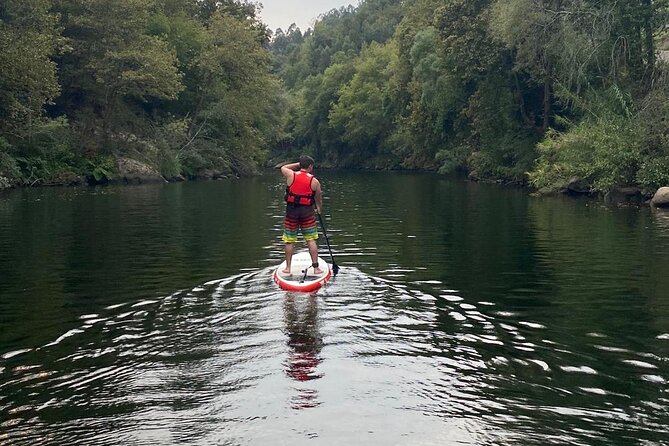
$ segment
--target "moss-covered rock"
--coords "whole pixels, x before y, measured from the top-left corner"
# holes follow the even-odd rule
[[[78,186],[87,183],[84,177],[78,174],[71,171],[62,171],[56,173],[50,178],[44,181],[43,185],[48,186]]]
[[[112,180],[112,183],[129,184],[148,184],[163,183],[167,182],[157,169],[145,163],[133,159],[121,157],[117,159],[117,167],[118,171],[116,175]]]
[[[640,188],[636,187],[617,187],[619,188],[614,188],[606,193],[604,197],[605,202],[609,204],[616,205],[633,204],[637,205],[641,204],[647,199]]]

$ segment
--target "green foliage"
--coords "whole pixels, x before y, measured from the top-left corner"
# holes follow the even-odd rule
[[[0,134],[12,149],[3,151],[3,164],[8,171],[19,172],[21,181],[38,184],[54,181],[64,172],[89,175],[100,181],[111,178],[115,169],[112,161],[119,156],[126,156],[147,162],[170,177],[210,168],[250,173],[262,163],[271,145],[284,137],[286,114],[282,87],[271,74],[266,30],[256,17],[256,5],[247,1],[145,0],[72,0],[19,2],[10,0],[0,5],[0,62],[5,68],[0,74]],[[56,66],[59,73],[60,86],[56,81]]]
[[[319,158],[332,158],[337,159],[345,150],[337,134],[329,124],[328,119],[332,106],[339,98],[341,88],[353,77],[355,69],[351,63],[340,63],[331,65],[323,74],[311,76],[305,80],[303,88],[298,92],[295,109],[293,116],[293,134],[298,144],[305,146]]]
[[[332,107],[329,114],[329,121],[331,126],[353,150],[347,154],[357,160],[363,157],[377,154],[392,131],[393,117],[393,85],[391,81],[397,64],[396,46],[391,42],[385,45],[374,43],[363,50],[354,65],[355,73],[350,81],[340,88],[338,101]]]
[[[299,37],[289,30],[289,34],[294,39],[303,39],[303,44],[292,47],[287,58],[282,59],[288,63],[279,69],[288,87],[298,89],[309,76],[316,76],[323,73],[328,67],[357,57],[361,50],[373,42],[384,43],[392,37],[404,11],[403,1],[395,0],[368,0],[363,2],[356,8],[350,6],[332,10],[320,16],[313,29]],[[286,51],[285,40],[279,39],[272,42],[272,49],[275,55],[280,55]]]
[[[11,176],[15,183],[35,184],[48,183],[64,172],[71,172],[76,170],[77,157],[70,149],[73,136],[68,121],[62,117],[54,119],[42,119],[32,124],[30,137],[23,139],[18,139],[11,145],[5,145],[5,163],[9,162],[14,168]],[[12,158],[13,162],[8,161],[8,157]]]
[[[50,58],[55,54],[58,39],[56,16],[50,12],[51,1],[45,0],[24,1],[20,0],[3,0],[0,10],[0,81],[0,133],[13,137],[27,133],[32,121],[42,117],[43,107],[58,95],[59,88],[56,78],[56,66]]]
[[[639,168],[643,161],[643,153],[641,149],[641,138],[635,118],[623,112],[625,105],[620,99],[615,88],[603,93],[594,93],[588,102],[590,114],[565,132],[551,131],[539,145],[539,160],[535,171],[530,175],[531,181],[538,188],[559,188],[565,186],[571,177],[578,177],[591,184],[594,190],[605,192],[617,186],[626,186],[635,183]]]
[[[116,168],[116,162],[112,156],[97,156],[91,159],[86,159],[86,171],[91,173],[96,182],[104,182],[113,179]]]
[[[405,87],[410,98],[407,108],[409,114],[400,121],[403,128],[399,131],[405,136],[405,144],[409,149],[404,164],[408,166],[418,166],[427,162],[439,153],[439,160],[448,164],[455,159],[463,159],[459,156],[450,156],[446,154],[454,144],[445,135],[453,135],[459,112],[466,100],[466,91],[451,70],[444,56],[442,44],[437,28],[428,27],[414,35],[414,42],[408,53],[412,71]],[[444,165],[445,171],[450,169]]]
[[[106,101],[110,103],[121,98],[130,99],[136,99],[145,102],[152,98],[163,99],[176,99],[177,95],[183,88],[180,82],[181,77],[176,68],[176,52],[170,48],[168,43],[156,36],[139,36],[132,44],[117,50],[111,50],[106,52],[103,57],[92,62],[90,66],[94,69],[96,82],[105,86],[104,91],[107,96]]]
[[[469,165],[473,165],[474,157],[470,158],[470,148],[465,145],[458,145],[454,147],[447,147],[437,152],[435,159],[439,164],[439,172],[443,174],[451,173],[461,168],[467,164],[468,158],[472,159]]]
[[[285,109],[280,85],[276,79],[270,75],[270,55],[260,44],[260,37],[257,31],[235,17],[219,14],[212,16],[202,35],[202,46],[195,60],[194,74],[198,80],[193,91],[188,92],[193,100],[183,105],[194,107],[188,112],[190,123],[187,132],[187,141],[179,150],[179,158],[186,169],[193,169],[200,162],[205,169],[230,170],[244,174],[254,172],[267,156],[269,146],[283,137]]]
[[[11,154],[14,150],[13,148],[6,139],[0,137],[0,177],[7,179],[12,184],[18,182],[22,176],[18,165],[15,159]]]
[[[649,158],[642,161],[636,176],[636,182],[641,185],[652,188],[659,188],[669,184],[669,156],[665,156],[658,158]]]
[[[528,177],[534,186],[561,188],[574,176],[583,178],[602,192],[623,184],[658,185],[665,177],[663,160],[668,156],[669,89],[664,90],[664,66],[655,64],[653,34],[661,28],[667,13],[666,3],[635,0],[630,2],[577,0],[416,0],[411,2],[365,1],[356,7],[342,8],[321,16],[313,31],[278,33],[274,49],[275,71],[281,75],[293,95],[289,141],[301,150],[311,151],[332,164],[349,165],[354,159],[372,163],[382,153],[388,165],[427,168],[438,167],[442,173],[465,168],[480,178],[525,182]],[[387,32],[391,23],[395,33]]]
[[[518,119],[517,110],[511,79],[492,75],[478,84],[479,88],[469,99],[469,106],[464,112],[467,117],[470,131],[468,138],[469,144],[479,149],[470,160],[472,168],[481,177],[498,178],[522,183],[526,171],[532,168],[535,157],[534,143],[535,137],[523,122]]]
[[[269,155],[284,159],[288,153],[309,152],[326,164],[439,169],[444,172],[465,168],[480,178],[522,181],[528,176],[534,186],[559,188],[576,175],[586,180],[598,191],[632,183],[654,188],[667,182],[669,151],[669,91],[666,64],[656,62],[656,35],[661,39],[667,15],[667,2],[599,0],[363,0],[357,5],[332,10],[320,16],[313,28],[303,32],[294,26],[271,35],[257,17],[258,4],[244,0],[5,0],[0,8],[0,174],[16,183],[47,184],[87,174],[102,182],[113,175],[115,157],[126,156],[151,164],[166,176],[199,175],[205,170],[249,175],[265,163]]]

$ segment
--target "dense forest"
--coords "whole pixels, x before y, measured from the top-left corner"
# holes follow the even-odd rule
[[[288,133],[292,138],[288,147],[308,147],[317,157],[335,165],[393,168],[415,168],[465,171],[473,178],[517,182],[548,191],[570,189],[589,192],[605,192],[617,187],[636,185],[650,190],[669,183],[669,87],[666,65],[661,58],[666,33],[666,2],[646,0],[419,0],[408,1],[368,0],[358,6],[331,11],[304,34],[295,28],[277,32],[272,41],[274,64],[292,97]]]
[[[663,58],[669,39],[667,0],[368,0],[322,14],[311,29],[268,30],[258,17],[258,4],[234,0],[4,0],[0,6],[0,184],[51,184],[82,178],[97,182],[115,178],[121,159],[133,159],[149,166],[167,178],[251,174],[264,165],[305,152],[314,155],[321,166],[464,171],[473,179],[513,182],[548,191],[606,192],[624,186],[636,186],[650,192],[669,183],[669,68]]]
[[[270,34],[257,17],[255,5],[232,0],[3,0],[0,4],[0,156],[0,174],[7,184],[43,184],[77,182],[83,177],[92,182],[102,182],[115,177],[121,159],[137,161],[169,178],[198,175],[203,172],[248,174],[267,158],[268,148],[283,138],[285,98],[280,82],[271,72],[271,56],[267,49]]]

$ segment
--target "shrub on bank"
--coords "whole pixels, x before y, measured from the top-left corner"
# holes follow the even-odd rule
[[[529,173],[530,183],[536,188],[546,190],[561,190],[575,177],[590,185],[593,192],[604,193],[618,187],[638,184],[638,171],[647,159],[643,149],[643,139],[638,123],[638,116],[634,111],[629,98],[621,97],[619,89],[613,88],[608,91],[595,93],[578,105],[584,114],[577,123],[565,122],[565,131],[549,130],[542,141],[538,144],[538,157],[535,168]]]

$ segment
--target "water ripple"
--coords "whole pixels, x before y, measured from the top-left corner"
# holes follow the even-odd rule
[[[565,338],[560,321],[529,317],[523,305],[509,305],[481,296],[470,296],[439,280],[399,281],[397,275],[412,275],[412,271],[393,265],[369,275],[352,265],[344,265],[341,275],[315,294],[289,293],[278,290],[271,280],[271,268],[248,269],[237,275],[209,281],[160,297],[155,296],[84,312],[74,318],[76,324],[43,345],[4,352],[0,369],[0,408],[2,412],[0,443],[21,445],[64,444],[268,444],[279,438],[286,444],[313,442],[324,444],[371,442],[378,444],[604,444],[614,436],[650,443],[669,431],[666,420],[668,366],[665,351],[639,347],[593,331],[569,332],[575,339]],[[664,342],[666,335],[658,334],[656,340]]]

